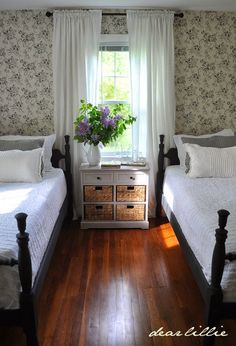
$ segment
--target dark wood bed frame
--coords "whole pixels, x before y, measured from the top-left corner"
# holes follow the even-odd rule
[[[225,229],[229,212],[226,210],[218,210],[219,220],[219,227],[215,232],[216,241],[212,256],[211,273],[211,284],[209,284],[204,275],[201,267],[188,243],[174,214],[172,213],[169,220],[174,230],[178,240],[200,290],[205,303],[205,322],[206,326],[212,328],[218,326],[221,319],[236,318],[236,302],[223,302],[223,294],[221,286],[221,281],[224,269],[225,260],[236,260],[236,253],[225,253],[225,243],[227,236],[227,230]],[[157,216],[161,218],[162,212],[162,208],[161,203],[165,169],[164,168],[164,163],[165,159],[168,159],[168,165],[178,165],[179,161],[176,148],[171,148],[165,155],[164,148],[164,135],[160,135],[160,139],[158,159],[157,188]],[[209,346],[214,344],[214,336],[205,336],[203,339],[203,344]]]
[[[11,310],[0,310],[0,325],[11,326],[18,326],[22,327],[25,333],[27,342],[27,346],[38,346],[37,327],[37,304],[39,296],[54,250],[63,222],[67,216],[70,221],[73,215],[72,198],[72,186],[71,163],[69,136],[65,135],[65,152],[64,156],[58,149],[53,149],[52,157],[51,161],[54,168],[59,167],[59,161],[63,159],[65,160],[65,170],[64,170],[67,186],[67,194],[60,211],[58,218],[56,222],[48,244],[32,287],[32,269],[30,253],[28,246],[29,239],[29,235],[26,231],[26,222],[27,214],[23,213],[19,213],[15,215],[19,232],[16,236],[19,249],[18,254],[18,260],[1,261],[0,264],[9,265],[13,266],[18,264],[19,275],[21,284],[20,301],[20,305],[19,309]]]

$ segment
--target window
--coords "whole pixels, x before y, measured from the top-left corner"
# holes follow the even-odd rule
[[[107,106],[111,109],[114,104],[122,104],[122,114],[130,114],[131,110],[130,103],[130,82],[129,59],[129,55],[127,39],[127,35],[102,35],[103,40],[100,45],[99,58],[99,94],[98,92],[99,100],[99,106]],[[116,142],[112,142],[102,149],[103,158],[126,157],[131,156],[132,150],[132,126],[130,126]]]

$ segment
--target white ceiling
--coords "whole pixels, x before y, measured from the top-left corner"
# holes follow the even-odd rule
[[[225,11],[236,11],[236,0],[0,0],[0,10],[25,9],[36,9],[71,8],[81,7],[90,8],[88,7],[97,8],[154,8],[154,7],[162,9],[167,8],[173,9],[188,10],[202,10]]]

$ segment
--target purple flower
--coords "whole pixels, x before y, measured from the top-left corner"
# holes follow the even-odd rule
[[[78,128],[78,132],[80,136],[84,136],[88,134],[90,132],[91,128],[91,127],[88,122],[88,119],[85,118],[84,120],[79,123]]]
[[[103,118],[102,116],[101,121],[105,128],[108,128],[109,126],[113,128],[115,128],[116,122],[115,124],[115,119],[113,118]]]
[[[114,117],[115,121],[117,121],[123,118],[122,115],[117,115]]]
[[[100,110],[102,114],[102,117],[106,117],[110,114],[110,110],[107,106],[105,107],[101,107]]]
[[[109,120],[108,125],[109,126],[113,127],[111,128],[115,128],[116,125],[115,120],[115,119],[113,118]]]

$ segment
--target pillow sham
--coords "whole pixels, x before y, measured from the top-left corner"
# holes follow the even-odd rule
[[[44,150],[43,156],[44,166],[44,171],[50,171],[52,168],[51,160],[52,152],[52,148],[54,143],[56,139],[56,135],[54,134],[47,136],[32,136],[14,135],[0,136],[0,139],[3,140],[17,140],[36,139],[40,139],[44,140],[43,148]]]
[[[204,147],[208,147],[223,148],[236,146],[236,136],[214,136],[206,138],[182,137],[182,142],[184,143],[197,144]],[[185,158],[185,164],[186,172],[190,171],[189,170],[190,158],[188,153],[186,153]]]
[[[41,169],[43,150],[42,148],[32,150],[28,151],[14,150],[4,151],[0,151],[0,163],[1,161],[0,170],[0,182],[5,182],[3,183],[10,182],[38,182],[42,180]]]
[[[0,137],[0,151],[17,150],[24,150],[22,151],[31,150],[43,147],[44,144],[44,140],[42,139],[34,139],[16,140],[2,140]]]
[[[221,131],[214,134],[208,134],[199,136],[187,135],[183,134],[175,135],[173,136],[174,142],[177,148],[179,160],[180,160],[180,165],[183,169],[185,166],[185,157],[186,153],[183,146],[182,137],[195,138],[205,138],[214,136],[218,135],[223,136],[233,136],[234,134],[234,132],[230,129],[225,129]]]
[[[220,177],[224,178],[229,177],[236,177],[236,146],[224,148],[204,147],[200,146],[196,144],[191,144],[187,143],[183,145],[186,152],[189,156],[190,163],[189,165],[189,169],[186,173],[189,177],[193,178],[208,177]]]

